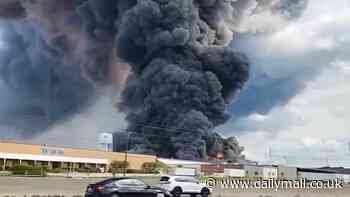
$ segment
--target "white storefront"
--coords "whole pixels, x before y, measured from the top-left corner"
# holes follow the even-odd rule
[[[102,159],[83,158],[77,157],[56,156],[44,155],[37,155],[23,154],[5,153],[1,153],[0,151],[0,158],[3,159],[8,159],[22,161],[37,161],[54,162],[58,162],[77,163],[96,164],[103,164],[107,165],[109,162],[108,160]]]

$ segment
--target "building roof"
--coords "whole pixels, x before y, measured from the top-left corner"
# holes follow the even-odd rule
[[[238,163],[244,165],[258,165],[258,162],[252,160],[242,159],[238,159]]]
[[[303,172],[318,173],[333,174],[335,174],[335,172],[330,170],[323,169],[317,168],[297,168],[298,172]]]
[[[72,154],[71,156],[81,157],[81,155],[86,155],[83,157],[89,157],[91,156],[99,158],[104,158],[107,156],[105,155],[112,156],[120,156],[126,154],[123,152],[108,152],[96,149],[80,148],[53,145],[45,144],[38,144],[26,143],[14,141],[10,141],[0,140],[0,152],[15,153],[26,153],[30,152],[30,155],[34,149],[35,150],[35,154],[41,154],[41,149],[47,147],[47,148],[60,149],[68,151]],[[145,158],[154,158],[157,156],[151,155],[140,154],[132,153],[128,153],[129,156]]]
[[[110,160],[104,159],[91,158],[75,157],[57,156],[43,155],[23,154],[5,153],[1,153],[0,151],[0,158],[6,159],[21,160],[40,161],[60,162],[67,162],[80,163],[99,164],[108,164]]]
[[[349,174],[350,176],[350,168],[338,167],[323,167],[321,168],[318,169],[329,171],[332,172],[339,174]]]
[[[172,159],[162,158],[158,158],[158,162],[159,161],[167,165],[201,165],[212,164],[208,162],[193,161],[185,160]]]
[[[125,157],[125,153],[109,152],[87,149],[68,148],[62,147],[43,145],[30,144],[7,142],[0,142],[0,159],[32,160],[37,161],[69,162],[80,163],[87,163],[106,164],[115,161],[124,161]],[[156,156],[136,154],[128,154],[127,158],[130,165],[130,169],[142,169],[142,165],[147,162],[156,162]]]

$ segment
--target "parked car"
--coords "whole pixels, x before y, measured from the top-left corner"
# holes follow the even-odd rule
[[[183,194],[191,195],[191,197],[196,197],[194,196],[200,195],[203,197],[207,197],[210,195],[211,191],[210,189],[206,187],[206,185],[199,182],[196,178],[188,176],[163,176],[162,178],[161,176],[159,187],[160,187],[168,191],[175,197],[179,197]]]
[[[148,185],[146,183],[139,179],[123,177],[124,178],[113,178],[109,179],[93,184],[88,185],[85,193],[85,197],[171,197],[171,193],[161,188]]]

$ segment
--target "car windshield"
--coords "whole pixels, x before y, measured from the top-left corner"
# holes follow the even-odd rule
[[[177,182],[184,182],[197,183],[198,182],[195,178],[189,177],[179,177],[175,179]]]
[[[162,182],[165,181],[169,181],[170,178],[168,177],[161,177],[160,181]]]
[[[118,186],[121,186],[136,187],[145,187],[146,185],[147,184],[142,181],[137,179],[121,179],[123,180],[119,180],[114,183]]]

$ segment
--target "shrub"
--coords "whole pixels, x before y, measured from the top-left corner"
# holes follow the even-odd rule
[[[14,166],[9,170],[11,171],[13,175],[17,175],[34,176],[46,176],[46,169],[41,167],[37,167],[24,165],[16,165],[18,166]]]
[[[143,163],[142,168],[144,173],[158,173],[159,169],[158,171],[158,164],[155,162],[145,162],[147,163]]]
[[[170,167],[165,164],[161,162],[157,161],[155,162],[149,162],[143,163],[142,168],[144,173],[160,174],[158,173],[163,172],[164,172],[168,173],[169,169],[169,168]]]
[[[115,174],[120,173],[122,173],[124,169],[129,170],[127,169],[129,166],[129,162],[119,161],[113,161],[110,165],[110,170],[109,168],[110,172],[114,175],[112,176],[115,176]]]
[[[129,174],[143,174],[144,172],[144,170],[129,169],[128,169],[127,170],[126,172]]]
[[[85,168],[78,168],[74,170],[81,173],[96,173],[97,171],[97,169],[95,168],[83,167]]]
[[[51,169],[47,169],[47,172],[52,173],[64,173],[70,171],[67,169],[57,168],[53,168]]]
[[[12,175],[12,173],[8,171],[0,171],[0,177],[3,176],[8,176]]]

